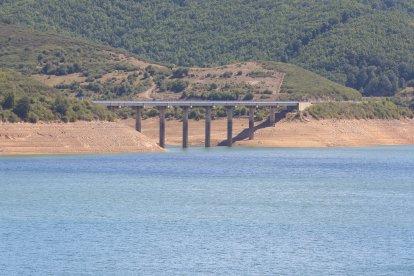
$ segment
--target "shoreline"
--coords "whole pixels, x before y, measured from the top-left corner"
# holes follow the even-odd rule
[[[115,122],[39,123],[35,124],[25,123],[0,123],[0,156],[70,155],[87,155],[129,153],[168,152],[168,146],[181,146],[182,140],[182,123],[178,120],[168,120],[166,124],[166,141],[167,149],[162,149],[158,145],[159,122],[157,118],[151,118],[143,121],[143,135],[134,130],[135,120],[131,119]],[[234,147],[261,148],[333,148],[391,146],[405,146],[414,145],[414,120],[409,119],[395,120],[334,120],[284,121],[278,122],[276,126],[259,129],[255,132],[255,139],[251,141],[239,135],[248,127],[248,120],[244,118],[234,118],[233,135],[241,139],[234,142]],[[190,119],[189,128],[189,147],[204,147],[204,120],[196,121]],[[212,120],[211,142],[213,147],[226,139],[227,119]],[[256,125],[261,123],[256,121]]]
[[[114,122],[101,122],[96,121],[92,122],[60,123],[39,123],[35,124],[25,123],[0,123],[0,156],[44,155],[97,154],[128,153],[161,152],[165,151],[147,137],[124,125]]]
[[[273,127],[262,128],[255,131],[255,139],[251,141],[241,135],[248,127],[248,118],[235,118],[233,122],[233,137],[241,137],[242,139],[234,142],[234,146],[248,147],[289,148],[314,148],[347,147],[387,146],[406,145],[414,145],[414,119],[389,120],[325,120],[291,121],[282,120]],[[182,140],[182,122],[175,120],[168,120],[166,123],[166,144],[173,146],[181,146]],[[190,119],[189,126],[189,146],[204,146],[204,120],[196,121]],[[212,120],[211,141],[214,146],[222,142],[226,139],[227,123],[226,119]],[[151,138],[154,142],[158,141],[158,118],[150,118],[142,122],[143,134]],[[135,124],[135,120],[129,119],[121,122],[133,128]],[[262,122],[256,122],[255,125],[259,125]]]

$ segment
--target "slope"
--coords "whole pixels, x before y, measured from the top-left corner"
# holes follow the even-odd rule
[[[0,24],[0,44],[4,46],[0,53],[0,67],[16,70],[59,90],[75,98],[108,99],[150,99],[154,98],[163,99],[190,98],[213,99],[311,99],[359,99],[360,95],[357,91],[346,88],[308,71],[295,66],[282,63],[270,63],[254,62],[240,63],[208,68],[187,68],[162,65],[146,61],[128,52],[104,46],[84,40],[70,37],[51,32],[40,32],[21,26]]]
[[[293,62],[341,83],[360,90],[367,95],[392,95],[406,86],[407,82],[414,79],[413,52],[410,45],[414,37],[411,27],[413,23],[414,3],[408,0],[367,0],[363,1],[351,0],[313,0],[309,1],[293,0],[267,0],[249,1],[227,0],[222,1],[180,0],[165,1],[159,0],[126,1],[114,0],[96,0],[90,1],[68,0],[63,1],[53,0],[38,1],[18,0],[1,0],[0,18],[5,22],[30,25],[43,30],[55,30],[75,34],[106,43],[114,47],[126,49],[151,60],[183,66],[191,66],[222,65],[239,61],[266,60]],[[392,59],[396,56],[405,57],[405,62],[400,58]]]
[[[16,72],[8,70],[0,69],[0,121],[5,121],[16,122],[20,120],[33,122],[34,123],[39,120],[46,121],[50,121],[61,120],[66,121],[89,120],[112,120],[115,116],[106,110],[92,104],[88,101],[80,101],[63,95],[58,91],[30,78],[24,76]]]

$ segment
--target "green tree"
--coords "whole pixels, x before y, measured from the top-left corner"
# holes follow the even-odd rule
[[[384,75],[380,78],[377,90],[377,94],[376,92],[375,96],[392,96],[394,93],[395,92],[392,83],[387,76]]]
[[[176,81],[171,81],[167,83],[167,89],[173,92],[178,93],[183,91],[187,88],[188,84],[188,82],[181,80],[174,80]]]
[[[175,70],[174,69],[172,76],[174,78],[182,78],[188,76],[189,70],[186,68],[179,68]]]
[[[69,103],[68,99],[65,98],[59,95],[55,100],[54,107],[55,111],[61,115],[64,116],[67,114],[69,107]]]
[[[14,91],[10,91],[12,92],[7,93],[2,104],[2,107],[5,109],[13,109],[15,104],[15,95]]]
[[[30,100],[27,96],[25,96],[19,100],[16,105],[13,111],[16,115],[17,115],[22,119],[27,119],[28,115],[29,114],[31,105]]]

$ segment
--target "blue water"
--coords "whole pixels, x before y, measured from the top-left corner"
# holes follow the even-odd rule
[[[173,148],[170,153],[81,156],[12,157],[0,157],[0,275],[273,275],[414,275],[414,147],[388,147],[343,149],[191,149],[185,152]]]

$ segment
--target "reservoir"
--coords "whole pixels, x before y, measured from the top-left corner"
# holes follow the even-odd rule
[[[178,148],[170,148],[168,153],[17,157],[0,157],[0,275],[343,275],[414,275],[414,146],[409,146],[389,147],[305,149],[231,148],[191,148],[185,151]]]

